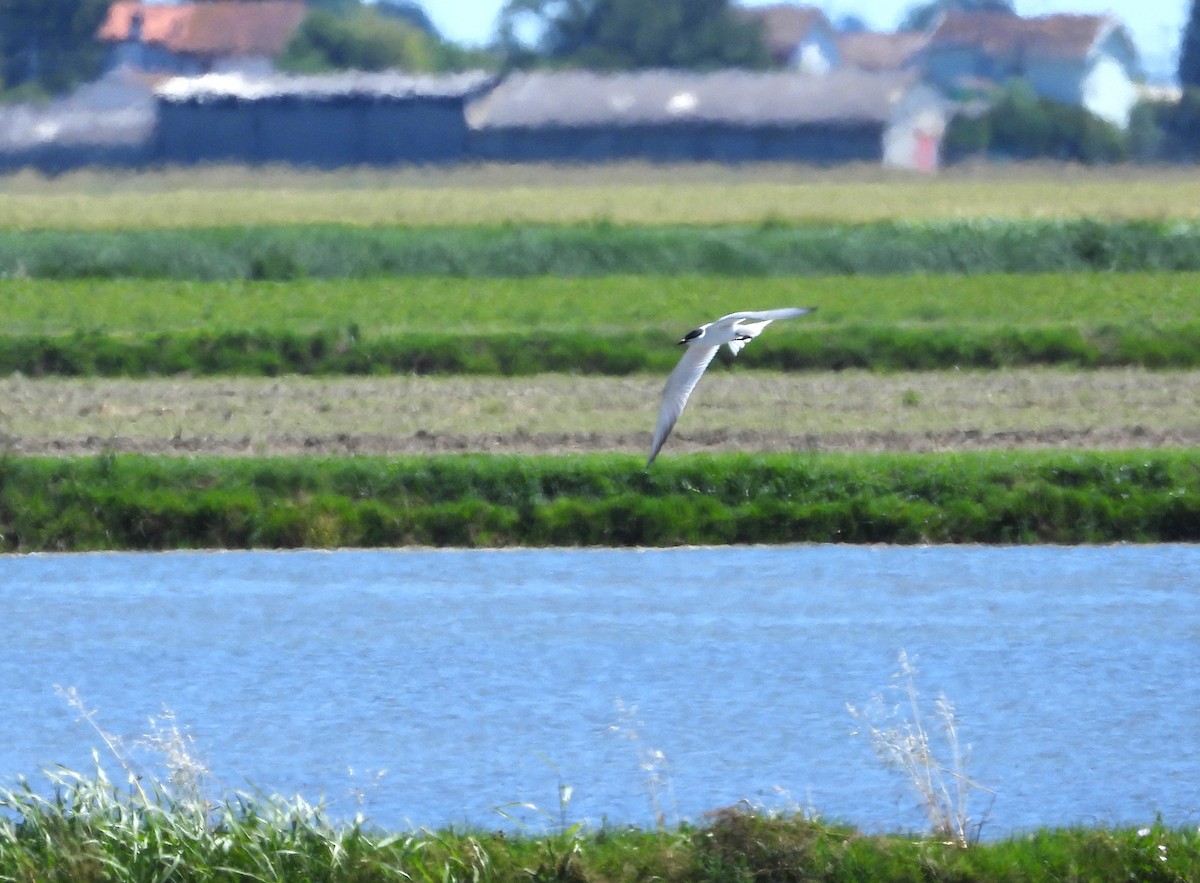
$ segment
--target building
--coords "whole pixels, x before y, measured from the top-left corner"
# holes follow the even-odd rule
[[[491,90],[480,93],[466,108],[473,157],[493,161],[599,162],[613,160],[749,162],[786,161],[813,163],[878,162],[897,167],[928,169],[935,167],[946,121],[947,101],[910,77],[837,70],[821,76],[782,72],[660,70],[606,74],[584,71],[533,72],[510,75]]]
[[[469,148],[464,103],[493,83],[493,76],[479,72],[442,76],[413,76],[394,72],[366,74],[353,72],[314,76],[272,76],[248,77],[231,73],[170,79],[156,90],[158,113],[154,152],[159,160],[172,163],[227,162],[259,164],[276,162],[327,167],[366,164],[446,162],[464,159]]]
[[[1028,18],[1003,13],[950,11],[942,18],[921,55],[926,80],[953,96],[978,91],[981,84],[1001,84],[1013,78],[1025,78],[1038,96],[1066,104],[1080,106],[1122,128],[1127,125],[1132,108],[1138,99],[1138,83],[1142,76],[1136,50],[1126,28],[1114,16],[1059,14]]]
[[[837,34],[837,44],[840,61],[843,67],[876,72],[913,70],[918,66],[922,52],[929,43],[929,34],[921,31],[882,32],[870,31],[856,31]]]
[[[777,65],[804,73],[823,74],[841,66],[836,32],[824,12],[817,7],[786,4],[778,4],[760,7],[741,7],[736,10],[742,17],[759,23],[764,44]]]
[[[144,3],[133,0],[118,0],[111,5],[96,37],[111,47],[107,67],[124,67],[184,75],[218,72],[266,73],[274,69],[274,61],[287,45],[307,13],[306,4],[300,0],[260,0],[256,2],[234,2],[230,0],[178,4]]]
[[[58,173],[85,165],[128,166],[152,162],[152,136],[155,125],[155,105],[152,95],[153,84],[143,73],[123,68],[111,71],[98,80],[80,87],[71,94],[45,102],[12,103],[0,105],[0,170],[7,171],[31,166],[47,173]]]

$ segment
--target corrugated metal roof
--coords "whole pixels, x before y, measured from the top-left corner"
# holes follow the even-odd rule
[[[132,0],[118,0],[110,6],[105,20],[96,35],[100,40],[117,42],[134,39],[157,45],[176,53],[214,56],[277,55],[282,51],[307,13],[306,4],[295,0],[260,0],[256,2],[212,2],[172,5],[143,3]],[[140,20],[140,38],[135,23]]]
[[[445,75],[415,75],[393,72],[341,72],[322,75],[283,75],[250,76],[238,73],[210,74],[193,77],[174,77],[162,84],[155,93],[160,100],[171,102],[197,102],[230,99],[246,102],[269,100],[288,97],[321,100],[350,97],[381,99],[448,98],[466,98],[486,88],[496,79],[482,70]]]
[[[1107,15],[1058,14],[1027,18],[1003,13],[950,11],[943,18],[931,37],[930,48],[964,46],[978,48],[994,56],[1026,54],[1071,58],[1084,57],[1108,30],[1116,25],[1115,19]]]
[[[883,122],[889,120],[892,108],[913,82],[910,77],[892,72],[883,74],[855,70],[835,71],[821,77],[788,71],[758,72],[735,70],[701,73],[675,69],[607,74],[584,71],[533,72],[510,75],[490,92],[473,101],[468,108],[468,123],[474,128],[524,128],[544,126],[623,126],[680,123],[720,123],[740,125],[789,125],[836,121],[853,122]]]

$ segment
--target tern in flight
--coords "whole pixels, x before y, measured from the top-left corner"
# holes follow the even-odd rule
[[[688,348],[667,379],[662,395],[658,420],[647,466],[652,464],[683,410],[691,393],[722,344],[726,344],[735,356],[750,340],[755,338],[773,321],[801,316],[813,312],[814,307],[739,312],[727,315],[687,333],[678,343]]]

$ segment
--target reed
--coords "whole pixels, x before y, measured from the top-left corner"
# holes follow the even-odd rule
[[[917,688],[915,663],[902,648],[899,655],[899,668],[886,690],[875,694],[866,706],[846,706],[885,765],[898,770],[912,786],[929,821],[931,835],[965,848],[978,838],[983,822],[973,820],[968,811],[969,798],[974,791],[991,793],[988,789],[971,779],[966,772],[967,751],[960,742],[959,725],[953,703],[942,693],[933,702],[933,724],[928,724],[930,710]]]

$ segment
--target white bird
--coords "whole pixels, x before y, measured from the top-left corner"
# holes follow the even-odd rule
[[[757,337],[772,321],[806,315],[817,308],[811,307],[739,312],[727,315],[687,333],[678,343],[688,348],[669,376],[663,391],[657,425],[647,465],[652,464],[683,410],[691,393],[722,344],[726,344],[735,356],[750,340]]]

